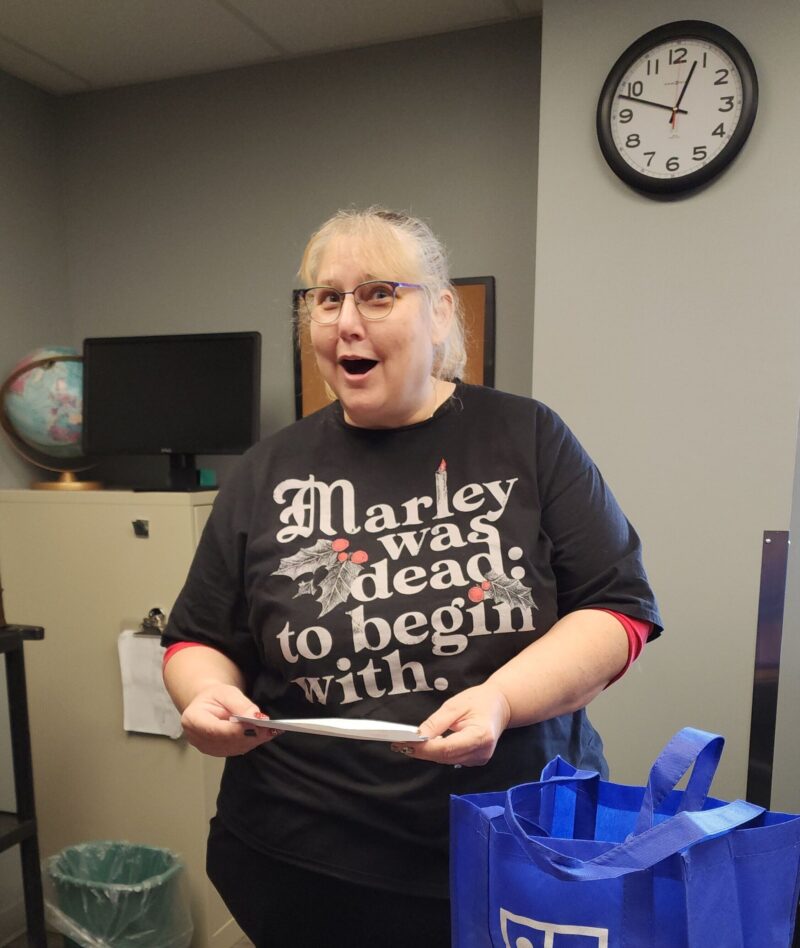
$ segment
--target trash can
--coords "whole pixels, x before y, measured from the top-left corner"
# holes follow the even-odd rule
[[[189,948],[192,936],[192,921],[181,879],[183,864],[175,854],[165,849],[117,841],[97,841],[70,846],[46,861],[47,905],[48,921],[64,935],[66,946],[84,948]]]

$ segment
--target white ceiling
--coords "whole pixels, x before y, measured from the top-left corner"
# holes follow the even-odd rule
[[[0,69],[46,91],[60,95],[202,73],[474,27],[540,14],[543,0],[0,0]]]

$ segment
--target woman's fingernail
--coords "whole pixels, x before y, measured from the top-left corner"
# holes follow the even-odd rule
[[[248,728],[244,730],[244,735],[250,737],[255,737],[257,732],[256,733],[256,729]]]

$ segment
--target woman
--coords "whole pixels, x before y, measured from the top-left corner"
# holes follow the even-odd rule
[[[461,322],[442,247],[424,223],[409,216],[375,209],[337,214],[311,238],[302,262],[303,302],[317,364],[337,401],[251,448],[221,491],[165,635],[167,687],[181,712],[186,736],[201,752],[228,757],[209,843],[208,874],[255,945],[448,945],[448,794],[500,789],[536,778],[544,764],[558,753],[579,767],[607,772],[600,740],[583,710],[660,630],[660,617],[641,562],[639,541],[591,462],[558,416],[538,402],[456,382],[465,362]],[[230,716],[373,718],[415,725],[427,741],[392,744],[248,729]]]

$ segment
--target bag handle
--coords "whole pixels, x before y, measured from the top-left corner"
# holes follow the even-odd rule
[[[667,743],[652,766],[646,787],[640,811],[633,834],[637,835],[652,827],[654,814],[665,799],[693,764],[693,769],[677,812],[701,810],[707,798],[724,746],[724,740],[722,736],[686,726]]]
[[[529,785],[521,785],[508,791],[504,811],[507,827],[531,861],[539,868],[558,879],[582,881],[616,878],[651,867],[686,848],[709,837],[725,833],[753,820],[765,812],[764,808],[741,800],[709,810],[679,813],[637,835],[633,835],[591,859],[584,860],[558,852],[539,839],[528,836],[515,814],[514,804],[515,796]]]
[[[541,782],[553,789],[549,794],[544,786],[540,799],[540,822],[550,828],[550,832],[543,835],[562,836],[589,839],[594,838],[600,777],[596,771],[579,770],[560,756],[556,756],[546,764],[541,773]],[[572,798],[575,806],[564,806],[566,799],[558,794],[554,784],[573,784],[575,792]]]

